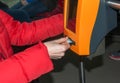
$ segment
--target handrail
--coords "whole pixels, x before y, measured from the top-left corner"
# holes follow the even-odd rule
[[[107,1],[107,4],[111,7],[115,9],[116,9],[120,10],[120,1]]]

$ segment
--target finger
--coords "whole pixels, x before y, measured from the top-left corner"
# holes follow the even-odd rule
[[[63,53],[57,53],[51,54],[52,56],[57,57],[63,57],[65,55],[64,51]]]
[[[64,52],[70,48],[70,44],[66,43],[62,43],[60,48],[58,48],[59,50],[59,52]]]
[[[67,42],[62,43],[65,47],[65,49],[69,49],[70,48],[70,44],[66,41]]]
[[[68,45],[60,44],[56,44],[58,45],[54,45],[54,47],[49,50],[51,50],[51,54],[52,52],[54,55],[54,53],[58,54],[66,51],[69,47]]]
[[[65,37],[58,39],[53,42],[59,43],[62,43],[67,41],[68,37]]]
[[[54,60],[62,59],[62,57],[53,57],[50,59],[56,59]]]
[[[63,57],[64,57],[65,54],[63,53],[59,54],[53,54],[49,57],[52,59],[59,59]]]

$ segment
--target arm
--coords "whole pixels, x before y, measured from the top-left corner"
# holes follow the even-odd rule
[[[70,45],[67,43],[67,39],[69,38],[61,38],[59,39],[47,42],[44,43],[44,45],[41,43],[30,48],[20,53],[16,54],[8,59],[4,60],[5,61],[0,62],[0,73],[1,77],[0,78],[0,82],[5,83],[27,83],[34,79],[35,79],[43,74],[44,74],[52,70],[53,68],[53,66],[50,59],[59,59],[63,57],[66,50],[69,49]],[[48,55],[49,53],[49,56]],[[49,57],[50,56],[50,58]]]
[[[2,11],[0,11],[0,18],[5,25],[5,27],[6,27],[10,37],[12,45],[26,45],[36,43],[36,42],[44,40],[50,37],[51,37],[61,34],[63,31],[63,15],[61,14],[55,15],[48,18],[45,18],[40,20],[34,21],[30,23],[25,22],[21,23],[18,21],[13,20],[13,18],[4,12]]]
[[[34,79],[35,79],[40,76],[52,70],[53,68],[52,62],[51,61],[48,55],[48,53],[46,47],[41,43],[39,44],[34,46],[24,51],[17,54],[16,54],[8,59],[4,60],[5,61],[0,62],[0,82],[5,83],[27,83]]]

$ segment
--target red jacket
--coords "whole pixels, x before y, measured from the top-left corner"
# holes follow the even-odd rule
[[[13,18],[1,10],[0,11],[0,83],[27,83],[36,78],[52,70],[53,69],[53,65],[52,62],[49,57],[48,54],[46,47],[39,41],[41,41],[47,38],[52,37],[56,35],[61,34],[63,31],[63,17],[61,14],[57,15],[47,18],[35,21],[31,23],[25,23],[27,22],[21,23],[18,21],[13,20]],[[12,45],[17,45],[19,46],[32,44],[35,43],[39,43],[27,49],[22,52],[15,54],[14,55],[11,46]]]

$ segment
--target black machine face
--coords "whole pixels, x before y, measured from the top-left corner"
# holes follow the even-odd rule
[[[68,0],[68,4],[69,2],[68,6],[67,15],[68,15],[67,24],[67,28],[73,32],[75,33],[76,21],[77,10],[77,6],[78,0]]]

